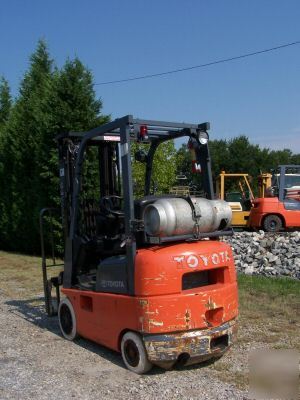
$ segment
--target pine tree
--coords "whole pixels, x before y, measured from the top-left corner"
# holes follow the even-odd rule
[[[52,105],[53,109],[52,115],[57,132],[73,130],[74,131],[86,130],[96,126],[108,120],[108,117],[100,115],[102,104],[101,100],[97,99],[93,86],[93,77],[91,73],[81,62],[77,57],[73,60],[67,60],[61,71],[57,71],[55,78],[55,89],[53,93]]]
[[[5,129],[7,121],[8,121],[12,106],[12,101],[10,93],[10,89],[7,81],[3,76],[0,80],[0,188],[1,186],[0,193],[0,246],[3,239],[4,232],[2,232],[3,228],[6,229],[7,224],[6,222],[7,220],[6,211],[4,179],[4,145]]]
[[[38,216],[41,208],[47,206],[59,206],[59,195],[58,168],[57,146],[54,140],[58,133],[77,130],[86,130],[96,126],[109,119],[101,115],[102,102],[97,100],[93,87],[93,78],[91,72],[84,67],[80,60],[68,60],[61,70],[54,67],[45,43],[40,41],[35,52],[30,59],[30,65],[21,84],[20,92],[6,124],[2,155],[3,159],[3,177],[0,207],[2,207],[0,218],[0,246],[7,249],[21,251],[29,253],[39,252],[39,233]],[[57,220],[56,226],[60,227]]]
[[[58,153],[56,144],[54,140],[56,135],[63,132],[88,130],[108,121],[110,117],[101,115],[102,104],[101,100],[97,99],[93,86],[93,77],[90,71],[77,58],[74,60],[68,60],[61,70],[56,70],[54,74],[51,94],[49,99],[50,119],[49,129],[44,131],[42,144],[40,148],[38,161],[41,179],[40,192],[41,201],[40,206],[44,206],[59,207],[60,202],[58,170]],[[96,161],[96,154],[89,158],[89,169],[91,181],[97,182],[98,161]],[[57,229],[55,233],[57,238],[60,236],[61,229],[60,224],[56,220],[55,225]],[[88,191],[96,192],[97,188],[94,185],[84,189]]]
[[[7,122],[12,106],[12,100],[10,92],[10,89],[7,80],[3,77],[1,77],[0,82],[0,130],[3,125]]]
[[[4,216],[2,220],[2,227],[7,248],[14,250],[34,252],[37,248],[36,240],[38,229],[37,209],[39,180],[36,169],[38,151],[41,141],[43,131],[48,128],[49,112],[46,106],[51,87],[52,71],[52,62],[47,51],[45,43],[40,41],[35,52],[30,59],[30,66],[21,84],[20,93],[11,112],[7,123],[3,140],[3,147],[4,169],[3,173],[4,201]]]

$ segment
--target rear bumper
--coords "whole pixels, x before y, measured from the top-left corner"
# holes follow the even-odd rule
[[[234,319],[217,327],[206,329],[188,331],[175,333],[154,335],[146,335],[143,337],[145,346],[149,360],[154,364],[166,368],[170,368],[177,362],[183,365],[189,365],[219,357],[229,349],[235,339],[237,328],[237,320]]]

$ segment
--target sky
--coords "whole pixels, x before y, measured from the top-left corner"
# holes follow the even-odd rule
[[[300,40],[300,0],[132,0],[47,0],[0,0],[0,73],[9,81],[13,95],[17,94],[20,81],[28,66],[30,55],[34,50],[40,38],[46,39],[52,59],[61,67],[67,58],[78,57],[93,73],[96,83],[171,70],[209,62]],[[230,138],[243,134],[249,137],[250,141],[272,149],[289,148],[300,154],[300,44],[277,51],[245,59],[161,77],[111,85],[96,85],[94,89],[103,102],[103,112],[115,118],[128,114],[141,118],[196,123],[209,121],[211,125],[210,138],[215,139]]]

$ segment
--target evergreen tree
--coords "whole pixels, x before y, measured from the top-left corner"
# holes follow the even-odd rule
[[[102,105],[101,101],[96,99],[93,87],[93,78],[91,72],[86,69],[78,59],[67,61],[64,67],[60,70],[54,67],[46,46],[44,42],[40,41],[35,52],[30,59],[30,65],[21,84],[19,95],[11,112],[6,126],[2,154],[3,161],[2,188],[0,205],[2,208],[0,218],[0,244],[2,248],[27,252],[39,252],[39,232],[38,217],[40,209],[45,206],[57,206],[59,202],[58,164],[57,147],[54,138],[58,133],[77,130],[87,130],[100,124],[109,118],[100,115]]]
[[[3,125],[7,122],[12,106],[12,101],[10,91],[10,89],[7,81],[3,76],[0,80],[0,130]]]
[[[37,249],[36,242],[36,233],[38,229],[37,209],[39,181],[36,168],[38,151],[42,136],[42,132],[47,129],[49,117],[49,109],[47,109],[47,99],[51,90],[52,68],[52,62],[49,56],[45,43],[40,41],[35,52],[30,59],[30,66],[21,84],[19,96],[12,110],[6,126],[3,142],[4,171],[3,176],[4,182],[4,216],[1,223],[7,249],[32,252]]]
[[[93,78],[92,74],[81,62],[77,57],[73,61],[68,59],[61,71],[56,71],[55,75],[53,96],[51,100],[52,114],[52,127],[58,132],[88,130],[107,121],[109,117],[100,115],[102,107],[102,100],[96,99],[96,95],[93,86]]]
[[[4,178],[4,142],[5,130],[6,124],[9,118],[10,113],[12,106],[12,101],[10,93],[10,89],[7,81],[3,76],[0,80],[0,183],[1,187],[0,192],[0,246],[3,239],[3,235],[1,231],[6,220],[6,213],[5,200],[4,193],[5,195]]]
[[[45,206],[60,207],[59,181],[58,172],[58,153],[57,146],[54,139],[60,133],[71,131],[85,131],[100,125],[109,120],[109,117],[101,114],[102,104],[101,100],[97,99],[93,86],[93,77],[91,72],[77,58],[74,60],[68,60],[61,70],[56,70],[53,76],[52,90],[49,99],[49,103],[48,107],[51,111],[49,114],[50,121],[48,129],[43,131],[43,138],[38,155],[38,163],[41,182],[39,192],[40,199],[39,206],[41,208]],[[90,154],[84,165],[89,168],[90,178],[90,186],[84,188],[91,198],[97,190],[95,183],[99,183],[97,177],[99,164],[96,160],[97,154],[92,149]],[[57,219],[55,223],[57,229],[55,234],[59,237],[62,230]]]

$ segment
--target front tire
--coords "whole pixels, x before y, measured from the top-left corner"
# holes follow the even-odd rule
[[[152,366],[153,366],[148,359],[145,347],[140,335],[133,332],[128,332],[123,335],[121,343],[121,350],[122,356],[124,363],[129,370],[138,374],[144,374],[151,370]]]
[[[74,310],[72,304],[69,299],[65,298],[60,302],[58,310],[58,316],[60,329],[64,338],[71,341],[77,338],[77,331],[76,318]]]
[[[265,231],[270,232],[277,232],[281,230],[283,226],[283,224],[281,218],[277,215],[273,215],[271,214],[266,217],[263,222],[263,227]]]

